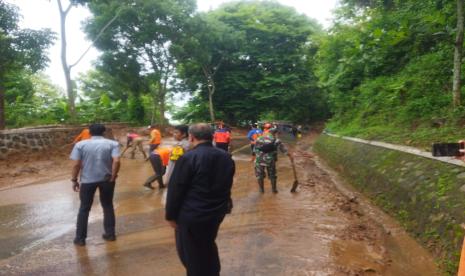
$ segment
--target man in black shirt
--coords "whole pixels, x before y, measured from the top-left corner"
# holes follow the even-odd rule
[[[232,207],[231,192],[235,170],[235,165],[230,154],[212,146],[212,128],[207,124],[194,124],[189,129],[189,139],[194,148],[182,156],[177,162],[168,186],[166,209],[166,219],[175,230],[176,244],[179,257],[186,269],[189,276],[202,276],[219,275],[220,265],[218,250],[215,240],[221,223],[225,215],[230,212]]]

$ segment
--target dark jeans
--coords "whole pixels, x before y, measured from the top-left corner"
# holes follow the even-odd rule
[[[160,145],[158,144],[150,144],[149,147],[149,155],[150,157],[150,153],[151,155],[155,149]]]
[[[187,272],[187,276],[219,276],[221,267],[218,250],[217,246],[215,242],[220,225],[224,218],[222,215],[221,217],[202,222],[187,222],[179,221],[177,222],[178,226],[175,232],[177,250],[179,257]]]
[[[97,183],[81,184],[79,194],[81,202],[77,219],[76,239],[81,240],[85,240],[87,236],[87,230],[89,213],[91,209],[95,193],[98,187],[99,191],[99,195],[104,217],[103,221],[104,229],[105,234],[111,235],[115,235],[115,217],[113,205],[113,199],[115,184],[114,182],[99,182]]]
[[[162,161],[160,155],[151,153],[149,156],[149,159],[155,174],[151,176],[144,182],[150,184],[156,180],[158,181],[160,187],[164,187],[163,179],[162,177],[165,173],[166,172],[166,168],[167,167],[163,166]]]
[[[227,152],[228,151],[229,143],[216,143],[216,147],[222,149]]]

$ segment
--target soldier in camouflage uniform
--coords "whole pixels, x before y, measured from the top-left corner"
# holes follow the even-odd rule
[[[254,151],[256,156],[255,163],[255,174],[258,182],[259,188],[261,193],[264,193],[264,187],[265,169],[266,171],[271,183],[273,193],[277,193],[277,184],[276,165],[278,150],[292,158],[290,154],[285,146],[280,140],[276,138],[277,130],[276,128],[271,128],[268,133],[266,133],[259,137],[256,141]]]

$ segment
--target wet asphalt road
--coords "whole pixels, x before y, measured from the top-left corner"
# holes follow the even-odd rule
[[[102,240],[102,212],[96,195],[89,221],[89,231],[86,247],[77,247],[73,245],[76,215],[79,205],[78,194],[73,192],[69,180],[64,180],[27,186],[0,191],[0,275],[184,275],[184,269],[176,256],[173,231],[164,220],[163,191],[145,189],[142,184],[151,173],[150,165],[140,159],[132,160],[124,158],[115,193],[115,207],[117,218],[117,242],[106,242]],[[258,194],[249,153],[245,150],[235,154],[237,170],[233,192],[234,206],[233,213],[227,217],[221,227],[217,242],[222,262],[222,275],[345,275],[334,249],[336,241],[339,248],[347,248],[349,243],[343,242],[342,247],[339,234],[350,224],[353,218],[334,209],[333,195],[331,191],[303,185],[297,194],[288,193],[293,181],[288,159],[281,158],[278,167],[279,178],[278,183],[279,195],[271,194],[269,183],[266,181],[266,194]],[[430,256],[419,249],[411,252],[421,260],[418,264],[405,260],[406,264],[399,264],[404,272],[396,275],[436,275]],[[370,240],[356,248],[357,253],[366,249],[368,258],[362,256],[354,262],[350,254],[342,254],[346,262],[361,266],[373,267],[374,274],[364,275],[383,275],[386,269],[375,262],[383,263],[382,257],[370,252]],[[302,166],[299,173],[303,183],[311,174],[312,170]]]

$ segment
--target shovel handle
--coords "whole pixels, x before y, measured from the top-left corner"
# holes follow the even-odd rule
[[[294,182],[290,191],[291,193],[295,193],[298,185],[299,184],[298,182],[296,170],[295,165],[293,158],[290,157],[291,164],[294,176]]]

